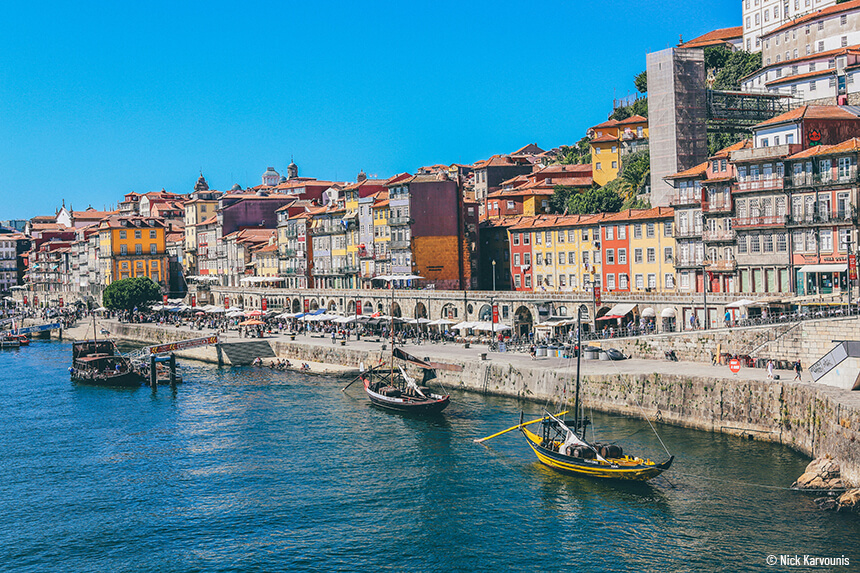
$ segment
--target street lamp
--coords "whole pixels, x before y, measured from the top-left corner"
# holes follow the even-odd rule
[[[707,330],[709,329],[709,319],[707,301],[708,281],[707,265],[709,264],[709,260],[706,258],[704,258],[701,263],[701,267],[703,271],[703,293],[704,315],[704,329]]]
[[[496,289],[496,259],[492,260],[492,275],[493,291],[497,290]]]

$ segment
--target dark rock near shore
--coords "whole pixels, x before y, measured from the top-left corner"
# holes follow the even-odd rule
[[[844,490],[845,486],[841,478],[839,464],[834,460],[828,457],[822,457],[814,460],[808,465],[804,473],[790,486],[794,489],[807,490]]]

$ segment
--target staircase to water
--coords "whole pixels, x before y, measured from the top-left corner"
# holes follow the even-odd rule
[[[248,340],[248,341],[225,343],[221,343],[217,346],[219,357],[219,362],[228,362],[233,365],[250,365],[257,357],[264,358],[272,358],[276,356],[268,341],[264,340]]]

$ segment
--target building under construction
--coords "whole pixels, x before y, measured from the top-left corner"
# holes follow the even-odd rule
[[[730,134],[739,138],[749,133],[752,126],[791,109],[791,97],[783,95],[711,90],[707,87],[704,50],[699,48],[671,48],[647,55],[647,64],[651,181],[651,206],[668,206],[673,189],[663,178],[693,167],[708,159],[708,133]]]

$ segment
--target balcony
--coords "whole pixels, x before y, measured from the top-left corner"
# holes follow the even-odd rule
[[[720,199],[721,200],[709,201],[702,204],[702,209],[703,213],[724,213],[732,211],[733,207],[731,199],[726,200]]]
[[[698,227],[689,228],[683,229],[676,227],[673,234],[674,238],[698,238],[702,237],[702,229]]]
[[[712,231],[705,229],[702,234],[702,240],[706,242],[734,241],[736,235],[733,229],[727,230],[717,229]]]
[[[788,226],[810,226],[821,225],[844,224],[853,224],[856,220],[856,213],[853,207],[848,208],[850,209],[829,213],[818,213],[791,215],[788,220]]]
[[[386,261],[391,259],[391,255],[389,251],[382,251],[378,253],[377,253],[375,257],[376,261]]]
[[[748,178],[742,181],[739,181],[733,185],[732,190],[733,193],[743,192],[784,190],[784,178],[775,174],[766,178],[762,177],[755,179]]]
[[[785,226],[789,217],[782,215],[773,215],[771,216],[745,217],[735,218],[732,219],[732,227],[736,229],[739,228],[755,228],[764,227]]]
[[[703,260],[694,258],[678,258],[675,260],[674,267],[677,269],[688,269],[701,268],[703,265]]]
[[[411,218],[407,217],[389,217],[388,222],[389,226],[403,226],[411,224]]]
[[[689,206],[700,205],[702,202],[701,197],[701,193],[677,193],[670,198],[669,201],[670,206]]]
[[[848,172],[834,178],[831,173],[799,173],[786,176],[784,183],[785,187],[794,189],[799,188],[804,188],[834,186],[842,185],[849,186],[859,182],[860,178],[856,167],[851,167]]]
[[[314,276],[340,276],[345,274],[342,267],[327,269],[314,269],[313,272]]]
[[[411,248],[411,241],[407,240],[401,240],[397,241],[389,241],[389,248],[393,250],[407,250]]]
[[[329,235],[340,232],[336,225],[320,225],[313,228],[313,232],[314,236]]]
[[[372,259],[375,257],[374,256],[373,252],[367,249],[358,249],[358,257],[361,259]]]
[[[708,271],[713,272],[732,272],[736,270],[737,266],[737,262],[734,260],[719,260],[709,263],[706,267]]]
[[[294,227],[287,227],[284,231],[284,236],[290,238],[294,238],[298,236],[298,232],[296,228]]]
[[[341,268],[343,274],[359,274],[359,269],[355,266],[347,265],[347,266]]]

